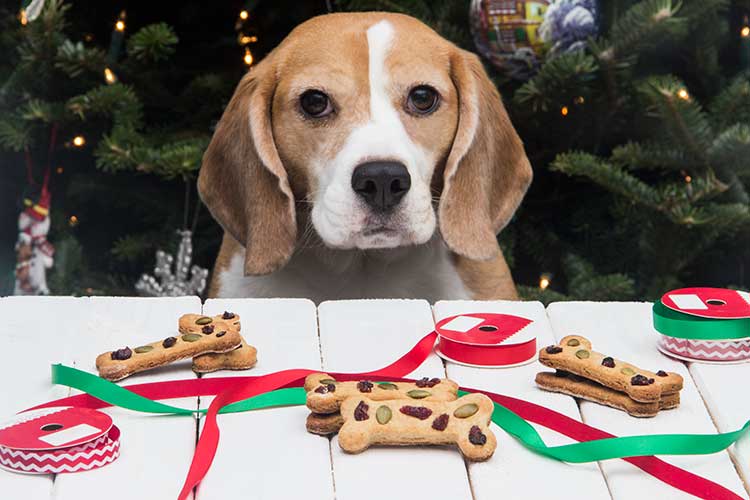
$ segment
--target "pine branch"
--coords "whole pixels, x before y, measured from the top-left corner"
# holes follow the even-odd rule
[[[57,52],[57,59],[55,63],[56,67],[64,72],[71,78],[76,78],[87,72],[94,74],[100,74],[105,65],[106,53],[102,50],[95,47],[85,47],[81,41],[75,43],[69,40],[65,40]]]
[[[750,80],[747,74],[742,74],[736,78],[728,85],[714,98],[709,107],[710,118],[714,126],[718,129],[722,129],[739,122],[750,123]]]
[[[178,42],[178,38],[171,26],[165,23],[160,23],[147,26],[141,29],[128,40],[127,49],[128,56],[142,62],[157,62],[168,58],[175,50],[175,46]]]
[[[667,170],[679,171],[692,168],[695,164],[695,158],[688,154],[682,149],[656,142],[643,143],[629,142],[624,145],[618,146],[613,149],[611,160],[614,164],[633,170],[652,170],[656,171]]]
[[[734,171],[737,175],[750,181],[750,126],[746,124],[742,124],[738,123],[721,132],[716,138],[708,151],[708,155],[712,164],[722,164]]]

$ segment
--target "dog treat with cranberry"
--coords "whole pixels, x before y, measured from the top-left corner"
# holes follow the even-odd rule
[[[576,375],[558,371],[557,373],[545,372],[538,373],[535,380],[538,387],[546,391],[555,392],[565,394],[622,410],[635,417],[654,417],[661,410],[676,408],[680,402],[680,392],[663,394],[660,400],[648,403],[635,401],[622,392],[616,391],[595,382],[590,381]]]
[[[224,353],[212,353],[200,355],[193,358],[192,369],[195,373],[209,373],[221,370],[244,370],[249,369],[255,366],[257,362],[257,349],[246,342],[241,336],[241,345],[234,350]]]
[[[235,349],[241,344],[242,339],[235,325],[226,321],[198,315],[190,315],[195,317],[194,321],[197,326],[202,328],[207,325],[212,325],[213,329],[200,330],[200,333],[190,332],[167,337],[161,340],[147,344],[134,347],[127,346],[116,350],[103,353],[96,358],[96,366],[100,376],[111,381],[118,381],[136,373],[171,363],[175,361],[209,353],[224,353]],[[183,317],[180,324],[183,325]]]
[[[306,428],[308,432],[323,436],[328,436],[338,433],[343,423],[343,418],[339,412],[335,412],[337,413],[325,414],[310,413],[306,420]]]
[[[320,414],[331,414],[339,411],[342,401],[349,397],[364,396],[377,401],[396,399],[405,399],[415,401],[451,401],[457,398],[458,384],[448,379],[430,378],[426,377],[411,383],[397,382],[377,382],[366,380],[342,382],[338,382],[329,375],[322,373],[317,373],[307,376],[304,385],[307,395],[307,406],[312,412]]]
[[[463,456],[472,461],[484,461],[492,456],[498,444],[489,426],[494,406],[490,398],[483,394],[473,393],[452,401],[432,401],[404,399],[381,401],[365,396],[347,398],[341,405],[342,425],[338,435],[339,446],[347,453],[360,453],[372,445],[457,445]]]
[[[237,331],[241,331],[240,316],[234,312],[225,311],[224,313],[212,316],[206,316],[198,314],[185,314],[180,317],[178,321],[178,329],[180,333],[205,333],[209,331],[213,331],[216,327],[215,321],[230,326]]]
[[[623,392],[632,400],[645,403],[658,403],[664,395],[680,391],[683,386],[683,379],[679,374],[665,371],[652,372],[615,358],[606,354],[602,354],[591,350],[591,343],[586,338],[576,335],[563,337],[558,345],[553,345],[540,349],[539,360],[543,365],[577,375],[619,392]]]

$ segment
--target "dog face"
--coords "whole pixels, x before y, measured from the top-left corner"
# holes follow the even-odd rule
[[[439,224],[443,238],[453,251],[471,258],[491,258],[498,250],[495,234],[508,222],[531,180],[530,167],[497,93],[476,57],[459,49],[413,18],[394,14],[368,13],[320,16],[303,24],[241,81],[218,126],[201,168],[198,190],[214,216],[233,237],[246,246],[246,273],[269,273],[284,264],[294,250],[297,232],[296,215],[301,209],[308,217],[324,244],[337,248],[384,248],[423,243],[431,238]]]

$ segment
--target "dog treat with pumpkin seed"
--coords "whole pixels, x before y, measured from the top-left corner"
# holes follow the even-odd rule
[[[555,373],[547,372],[541,372],[536,375],[536,383],[538,387],[546,391],[555,392],[565,394],[615,408],[626,412],[630,415],[636,417],[652,417],[657,415],[660,410],[666,410],[676,408],[680,402],[680,392],[675,392],[662,395],[662,398],[658,401],[648,403],[635,401],[622,392],[616,391],[597,383],[569,373],[559,371]]]
[[[343,424],[343,418],[339,412],[335,412],[337,413],[325,414],[310,413],[307,417],[306,422],[306,428],[309,433],[326,436],[337,434]]]
[[[197,356],[193,358],[192,370],[197,373],[209,373],[224,369],[229,370],[244,370],[252,368],[257,362],[257,349],[246,342],[241,336],[241,345],[234,350],[224,353],[210,353]]]
[[[213,325],[213,329],[202,329],[200,333],[189,332],[133,348],[127,346],[118,350],[102,353],[96,359],[96,366],[100,376],[111,381],[121,380],[133,374],[168,364],[175,361],[208,353],[222,353],[234,350],[239,346],[242,340],[237,327],[227,321],[194,314],[197,326]]]
[[[683,386],[683,379],[679,374],[663,371],[653,372],[639,368],[634,365],[591,350],[591,343],[586,338],[576,335],[563,337],[558,345],[552,345],[540,350],[539,361],[546,366],[574,374],[598,383],[613,390],[625,393],[634,401],[650,403],[661,401],[663,395],[680,391]]]
[[[489,459],[496,449],[497,441],[489,426],[494,406],[492,400],[485,395],[474,392],[452,401],[398,400],[378,401],[366,396],[347,398],[341,406],[342,425],[338,435],[339,446],[347,453],[360,453],[372,445],[457,445],[463,456],[472,461],[483,461]]]
[[[451,401],[457,398],[458,384],[448,379],[430,378],[426,377],[411,383],[397,382],[374,382],[367,380],[338,382],[329,375],[322,373],[316,373],[306,377],[304,386],[307,393],[307,406],[312,412],[320,414],[331,414],[339,411],[342,401],[351,396],[364,396],[377,401],[393,399],[398,399],[436,401]]]
[[[179,332],[184,334],[189,333],[206,333],[206,331],[215,329],[219,321],[223,324],[227,325],[238,331],[241,331],[240,316],[234,312],[225,311],[224,313],[213,316],[206,316],[198,314],[185,314],[180,317],[178,321],[178,328]]]

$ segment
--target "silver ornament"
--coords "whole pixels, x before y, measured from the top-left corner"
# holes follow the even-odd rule
[[[156,251],[156,264],[154,270],[154,276],[143,274],[134,286],[140,295],[148,296],[171,297],[193,295],[200,295],[206,287],[206,282],[209,271],[196,265],[191,266],[192,258],[192,232],[188,230],[178,230],[177,233],[180,237],[176,260],[173,256],[161,250]]]

